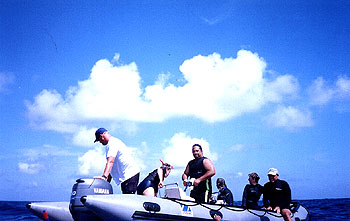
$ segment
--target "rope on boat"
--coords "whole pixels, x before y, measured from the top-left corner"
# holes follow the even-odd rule
[[[235,208],[228,205],[222,205],[224,204],[218,205],[213,204],[213,206],[219,207],[218,209],[214,209],[209,206],[207,206],[207,204],[200,203],[187,200],[181,200],[174,198],[167,198],[167,199],[180,204],[187,206],[197,206],[199,205],[209,210],[218,211],[219,211],[223,208],[225,208],[228,210],[230,210],[236,212],[242,212],[246,210],[250,213],[261,218],[262,217],[263,217],[267,214],[278,218],[282,218],[283,216],[280,214],[266,210],[260,210],[263,211],[265,212],[261,215],[258,214],[247,208],[248,209],[242,208]],[[291,218],[293,218],[295,214],[293,211],[291,214]],[[188,204],[185,203],[187,202]]]

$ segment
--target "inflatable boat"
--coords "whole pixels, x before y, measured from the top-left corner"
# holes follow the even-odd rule
[[[27,204],[27,208],[38,217],[44,220],[48,218],[50,221],[59,220],[85,220],[176,220],[213,220],[215,214],[219,215],[223,220],[241,220],[254,221],[283,220],[281,215],[272,211],[247,209],[241,207],[218,204],[197,203],[187,196],[183,190],[177,184],[170,187],[165,186],[164,197],[151,197],[129,194],[113,194],[112,186],[108,182],[97,179],[78,179],[76,184],[73,187],[70,202],[35,202]],[[309,214],[306,208],[297,202],[291,203],[292,219],[297,221],[302,220],[309,220]]]

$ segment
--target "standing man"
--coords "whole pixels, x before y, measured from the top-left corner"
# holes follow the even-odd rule
[[[212,192],[211,177],[215,175],[215,169],[213,163],[207,158],[203,156],[202,147],[198,144],[194,144],[192,147],[192,152],[194,159],[189,162],[182,176],[184,186],[186,186],[186,181],[188,177],[195,178],[194,183],[193,182],[194,187],[190,194],[191,197],[195,199],[196,202],[207,202],[208,204]]]
[[[267,210],[272,210],[276,212],[281,214],[286,221],[291,221],[291,213],[290,209],[291,195],[291,190],[288,183],[285,181],[278,179],[279,175],[278,170],[274,168],[270,168],[268,171],[268,176],[269,182],[268,182],[264,185],[263,196],[263,201],[264,205]]]
[[[117,185],[121,184],[121,189],[123,194],[135,194],[139,180],[140,171],[137,165],[132,157],[129,149],[122,141],[117,138],[111,136],[108,131],[104,128],[99,128],[95,133],[96,138],[94,142],[98,141],[106,147],[106,156],[107,162],[103,173],[101,177],[95,177],[101,179],[106,180],[110,183],[110,176],[112,177]]]

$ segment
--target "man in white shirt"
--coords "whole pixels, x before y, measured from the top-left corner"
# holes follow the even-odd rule
[[[107,162],[103,173],[101,177],[95,177],[110,182],[110,176],[113,178],[117,185],[121,184],[121,189],[123,194],[133,194],[136,192],[139,179],[140,170],[136,163],[132,157],[130,149],[120,140],[110,135],[108,131],[104,128],[99,128],[95,133],[96,138],[94,142],[98,141],[106,147],[106,156]]]

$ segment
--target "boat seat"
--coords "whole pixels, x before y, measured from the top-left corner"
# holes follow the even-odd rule
[[[172,198],[181,199],[180,191],[178,187],[176,188],[169,188],[165,190],[165,194],[164,198]]]
[[[164,198],[169,198],[180,199],[184,200],[195,201],[192,197],[187,196],[185,192],[180,188],[178,187],[174,187],[176,188],[168,188],[165,190],[165,194]]]

